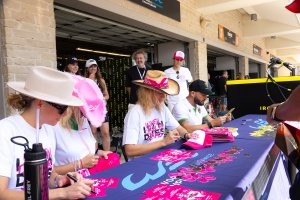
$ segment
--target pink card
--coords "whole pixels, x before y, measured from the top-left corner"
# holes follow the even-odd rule
[[[91,193],[91,195],[87,197],[90,198],[101,197],[106,196],[105,188],[98,187],[94,187],[93,189],[96,193],[97,194]]]
[[[157,199],[166,200],[184,200],[188,199],[199,200],[218,200],[221,195],[220,193],[216,193],[199,190],[195,190],[181,186],[177,185],[171,186],[169,185],[159,184],[148,190],[143,193],[147,195],[146,196],[141,198],[143,200],[159,200]]]
[[[113,188],[117,186],[118,184],[119,179],[117,178],[93,178],[90,180],[94,180],[94,187],[96,186],[108,188]]]
[[[89,195],[88,198],[90,198],[101,197],[106,196],[106,189],[109,188],[115,188],[118,184],[119,179],[117,178],[93,178],[89,180],[94,180],[93,190],[97,193],[95,194],[91,193],[90,197]]]

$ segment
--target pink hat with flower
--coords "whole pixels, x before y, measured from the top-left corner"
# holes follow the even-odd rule
[[[105,116],[107,112],[106,107],[106,103],[104,99],[103,95],[96,83],[93,80],[79,76],[75,75],[72,75],[73,79],[75,80],[75,84],[73,92],[73,96],[77,97],[83,101],[84,105],[79,107],[82,113],[90,122],[94,127],[98,127],[101,126],[105,118]]]
[[[157,70],[148,70],[145,76],[144,80],[134,80],[133,83],[138,85],[142,87],[144,87],[161,92],[162,92],[169,95],[176,95],[178,94],[180,90],[179,86],[177,82],[173,80],[168,78],[164,72]]]

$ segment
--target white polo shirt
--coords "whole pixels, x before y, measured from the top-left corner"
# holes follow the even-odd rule
[[[181,123],[188,120],[188,121],[190,125],[201,125],[203,122],[203,118],[204,118],[208,116],[208,114],[204,106],[195,105],[197,106],[195,107],[193,107],[186,98],[185,98],[175,105],[172,111],[172,113],[176,120],[180,123]]]
[[[172,111],[173,106],[181,100],[186,98],[187,97],[189,93],[188,88],[188,83],[186,82],[192,82],[192,80],[193,80],[190,72],[188,68],[184,67],[180,67],[178,75],[176,72],[173,68],[173,67],[170,68],[164,71],[165,72],[167,77],[172,79],[176,81],[179,85],[180,89],[180,91],[178,95],[168,95],[167,97],[169,110]]]

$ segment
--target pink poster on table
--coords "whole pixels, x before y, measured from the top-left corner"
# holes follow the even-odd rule
[[[160,184],[144,192],[145,196],[140,199],[143,200],[172,200],[217,200],[222,195],[219,193],[217,193],[199,190],[195,190],[181,186],[177,185],[169,186],[171,185],[162,184]]]
[[[170,162],[174,163],[179,162],[186,159],[191,158],[193,154],[195,154],[194,152],[181,150],[174,149],[170,149],[160,153],[157,155],[150,158],[153,160],[157,160],[166,162]]]
[[[119,179],[117,178],[91,178],[93,179],[89,179],[94,181],[93,190],[94,190],[96,194],[91,193],[91,195],[87,198],[91,198],[100,197],[106,196],[106,192],[105,192],[107,188],[115,188],[118,184]]]

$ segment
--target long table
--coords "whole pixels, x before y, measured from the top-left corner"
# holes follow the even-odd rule
[[[264,115],[247,115],[223,125],[226,127],[233,127],[238,128],[239,135],[236,137],[234,142],[224,143],[214,143],[212,147],[198,150],[188,150],[194,152],[192,157],[176,163],[164,162],[151,159],[153,157],[168,150],[173,149],[186,150],[181,146],[184,141],[180,141],[129,162],[102,172],[92,175],[91,178],[116,178],[119,180],[116,188],[105,188],[106,195],[97,199],[140,199],[145,197],[145,191],[160,184],[179,185],[190,189],[218,193],[222,195],[218,199],[288,199],[288,189],[290,185],[286,168],[286,160],[279,150],[274,144],[274,135],[272,131],[268,131],[267,123]],[[179,176],[173,177],[174,173],[178,173],[185,169],[193,167],[194,168],[204,163],[213,166],[213,170],[203,173],[203,177],[198,179],[188,180]],[[226,159],[221,156],[225,152],[227,155]]]

